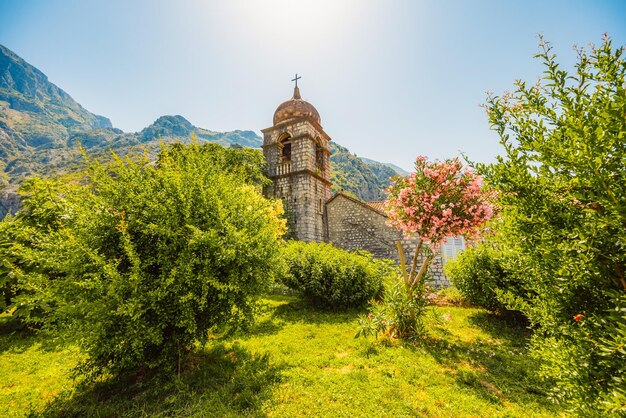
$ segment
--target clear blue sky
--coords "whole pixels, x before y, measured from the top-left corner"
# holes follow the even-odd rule
[[[490,161],[501,150],[481,108],[487,90],[499,93],[511,88],[516,78],[535,81],[543,68],[531,58],[536,51],[538,31],[553,43],[561,62],[571,65],[574,61],[573,44],[600,43],[603,32],[608,32],[616,45],[626,45],[626,1],[510,1],[290,0],[156,1],[0,0],[0,42],[40,69],[90,111],[109,117],[115,126],[127,131],[141,130],[162,114],[181,114],[197,126],[213,130],[260,129],[270,126],[276,106],[291,96],[293,73],[299,73],[302,96],[316,106],[326,132],[336,141],[361,156],[395,163],[409,170],[416,154],[442,159],[458,155],[461,150],[477,161]]]

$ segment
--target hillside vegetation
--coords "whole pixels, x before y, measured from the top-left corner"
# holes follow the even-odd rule
[[[159,117],[155,122],[138,132],[131,133],[115,128],[108,118],[94,114],[86,110],[67,93],[49,81],[46,75],[0,44],[0,190],[5,189],[0,195],[0,219],[9,211],[16,211],[18,201],[13,193],[18,183],[31,176],[71,171],[83,166],[83,158],[79,151],[79,146],[83,147],[89,155],[109,158],[111,150],[121,156],[133,151],[147,152],[152,158],[156,157],[161,143],[175,142],[190,143],[192,133],[200,144],[209,142],[227,146],[259,148],[263,139],[251,130],[237,130],[229,132],[217,132],[195,126],[180,115],[167,115]],[[341,145],[333,144],[331,161],[333,172],[334,191],[345,190],[364,200],[376,200],[384,198],[382,191],[389,183],[389,177],[398,173],[403,174],[400,170],[372,160],[358,158]]]

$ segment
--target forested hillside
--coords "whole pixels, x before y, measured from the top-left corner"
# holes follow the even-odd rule
[[[366,201],[378,200],[382,200],[386,197],[383,191],[390,183],[390,178],[398,174],[393,169],[381,163],[371,160],[369,165],[344,147],[335,143],[331,143],[331,173],[332,189],[335,191],[346,191]]]
[[[18,203],[14,191],[22,180],[34,175],[48,175],[53,173],[71,171],[81,167],[83,158],[79,150],[81,145],[89,155],[109,157],[111,151],[123,155],[133,151],[146,152],[155,157],[161,142],[190,142],[193,134],[200,143],[211,142],[228,147],[237,146],[256,148],[261,147],[262,139],[253,131],[237,130],[229,132],[217,132],[197,127],[180,115],[167,115],[159,117],[155,122],[138,132],[131,133],[115,128],[108,118],[94,114],[86,110],[67,93],[49,81],[46,75],[0,44],[0,219],[8,212],[16,209]],[[331,162],[333,171],[332,178],[334,191],[345,190],[364,200],[376,200],[384,198],[382,190],[389,184],[389,178],[397,173],[389,166],[372,160],[360,159],[338,144],[333,144]]]

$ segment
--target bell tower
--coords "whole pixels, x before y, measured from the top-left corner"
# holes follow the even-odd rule
[[[264,137],[263,150],[268,166],[268,174],[272,182],[267,194],[281,199],[297,239],[309,242],[314,241],[320,242],[326,240],[325,216],[325,205],[331,194],[329,137],[322,128],[320,116],[314,106],[302,99],[297,83],[299,78],[296,73],[294,93],[292,98],[278,106],[273,116],[273,126],[262,130]]]

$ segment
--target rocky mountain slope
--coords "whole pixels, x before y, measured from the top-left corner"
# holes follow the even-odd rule
[[[363,200],[370,201],[383,200],[385,197],[383,190],[390,184],[390,178],[398,174],[393,169],[381,163],[371,160],[369,164],[362,159],[351,153],[344,147],[338,144],[331,142],[331,173],[332,189],[335,191],[345,191]]]
[[[408,175],[410,173],[398,166],[391,163],[382,163],[377,161],[362,157],[359,157],[363,162],[370,166],[377,167],[378,165],[382,165],[392,169],[397,175],[403,176],[403,177]]]
[[[17,201],[14,191],[21,180],[31,175],[45,175],[74,169],[80,165],[79,143],[91,155],[108,155],[111,150],[119,154],[125,154],[131,150],[142,149],[157,154],[161,142],[190,142],[192,133],[201,142],[213,142],[226,146],[261,147],[262,139],[253,131],[216,132],[194,126],[182,116],[161,116],[151,125],[138,132],[130,133],[114,128],[108,118],[94,114],[86,110],[67,93],[49,81],[43,73],[0,44],[0,220],[7,212],[16,210]],[[360,159],[338,144],[332,144],[332,177],[334,190],[345,190],[364,200],[378,200],[384,197],[382,191],[389,183],[389,178],[397,173],[396,167],[365,159]]]

